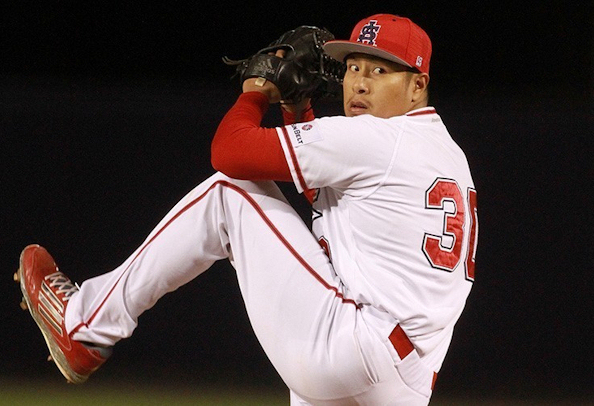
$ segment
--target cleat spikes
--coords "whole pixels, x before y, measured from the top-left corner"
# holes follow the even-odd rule
[[[22,310],[28,310],[28,306],[25,300],[24,299],[20,302],[20,306]]]
[[[54,361],[52,355],[50,355],[52,354],[48,355],[47,360],[49,362],[50,362]]]
[[[17,273],[16,271],[13,276],[13,280],[18,283],[19,281],[20,283],[20,277],[17,269]]]

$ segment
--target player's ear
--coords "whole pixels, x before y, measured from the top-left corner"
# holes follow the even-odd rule
[[[412,83],[414,87],[413,90],[412,102],[420,100],[420,98],[424,96],[428,90],[429,79],[429,75],[426,73],[413,73]]]

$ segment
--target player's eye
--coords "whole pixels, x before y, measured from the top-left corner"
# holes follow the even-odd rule
[[[359,67],[358,66],[354,64],[350,64],[349,66],[349,70],[353,72],[357,72],[359,71]]]
[[[386,73],[386,70],[384,68],[380,67],[376,67],[373,69],[373,73],[376,74],[381,74]]]

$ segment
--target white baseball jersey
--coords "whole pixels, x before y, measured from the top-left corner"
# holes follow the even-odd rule
[[[474,277],[474,255],[477,239],[476,194],[465,155],[450,136],[440,117],[432,107],[411,111],[407,115],[384,119],[366,115],[355,117],[329,117],[279,128],[278,134],[297,189],[318,189],[313,206],[313,231],[327,251],[335,270],[349,290],[349,295],[360,304],[372,306],[391,315],[403,328],[428,366],[438,372],[449,346],[454,325],[462,311]]]

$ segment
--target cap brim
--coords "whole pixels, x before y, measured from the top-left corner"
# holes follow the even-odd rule
[[[408,67],[412,67],[411,65],[393,54],[380,48],[369,45],[347,41],[334,40],[326,42],[323,46],[325,52],[336,60],[343,62],[348,55],[355,53],[359,53],[371,55],[391,61]]]

